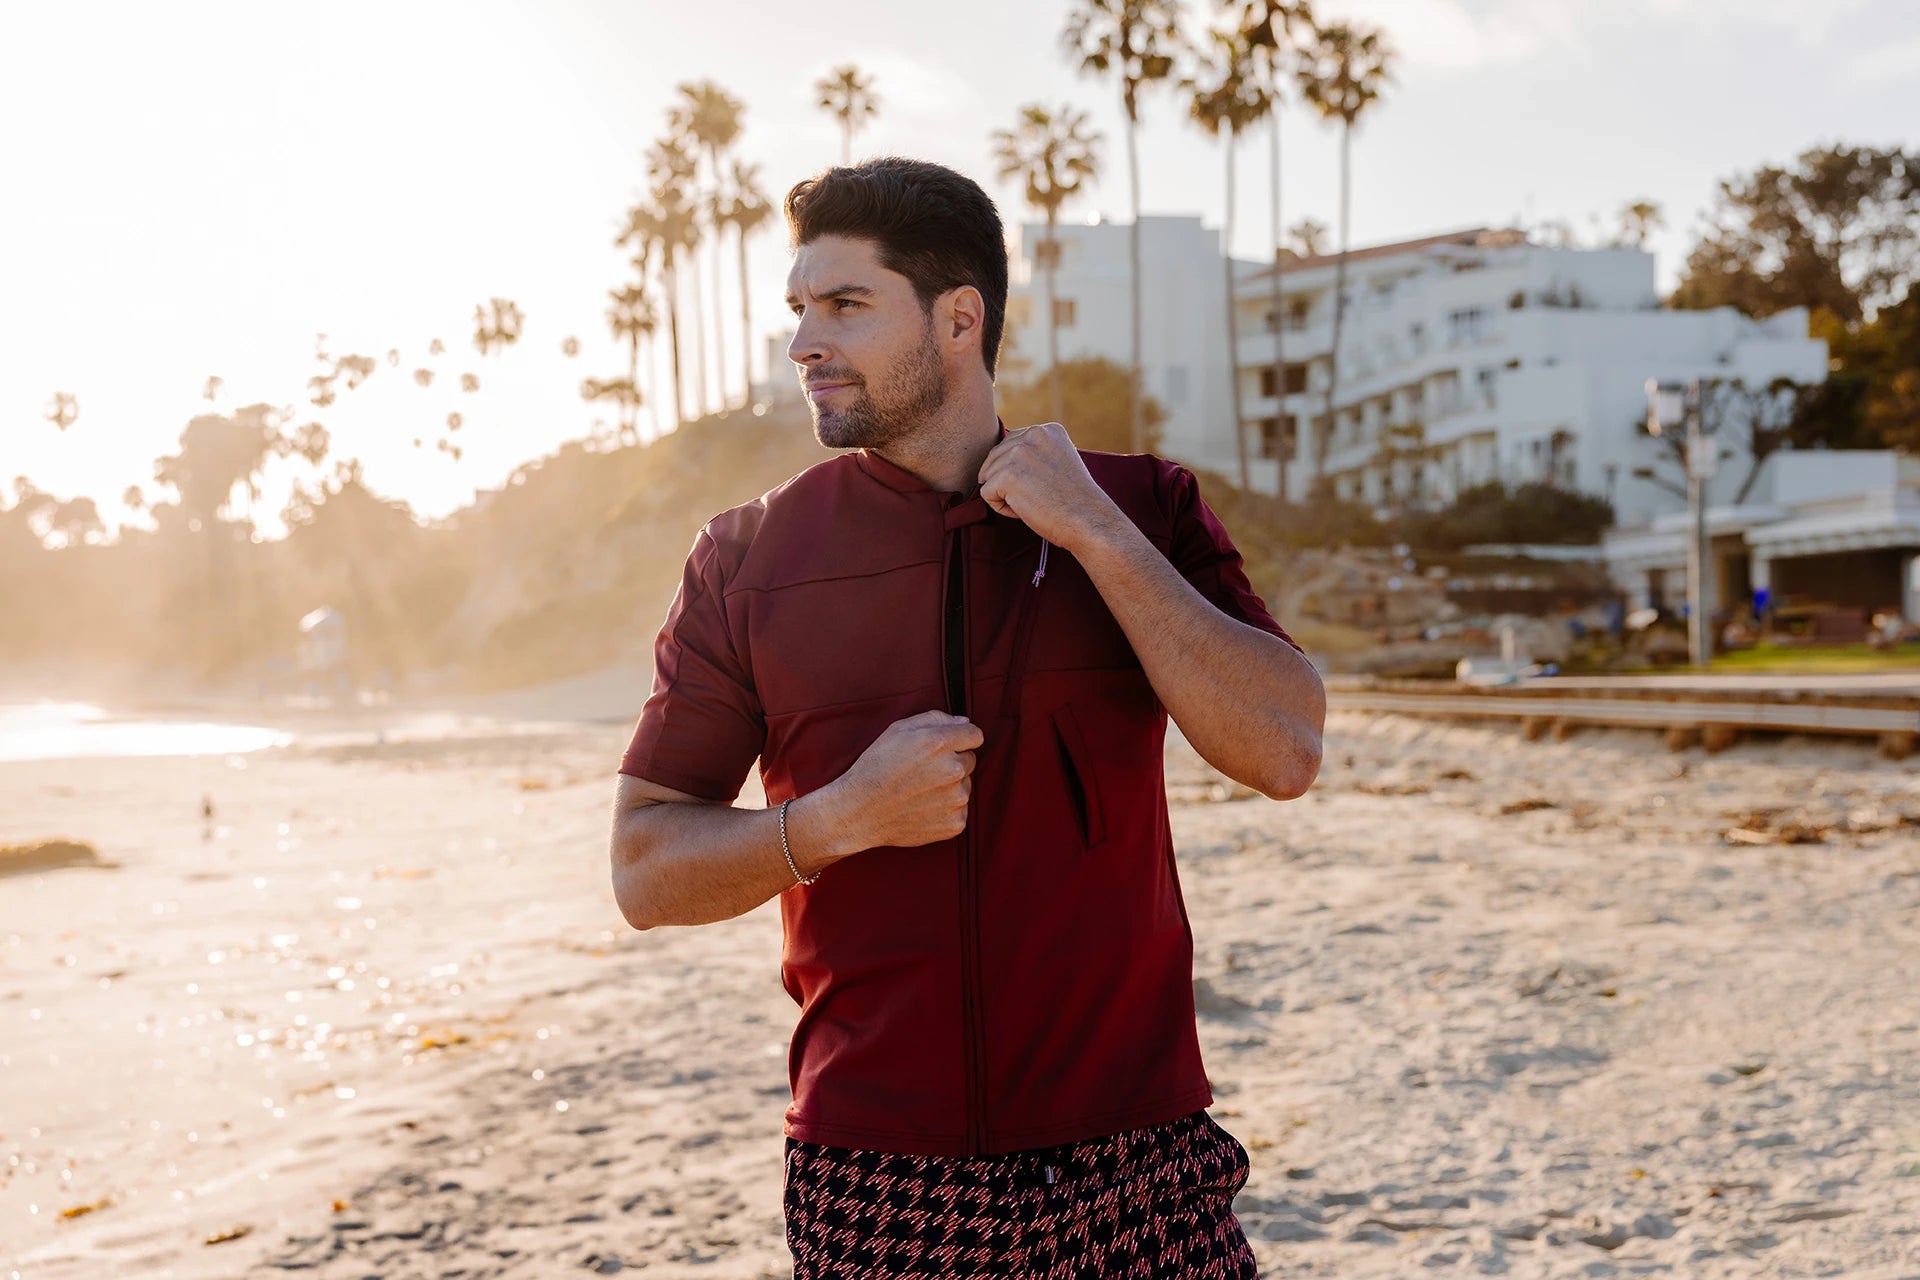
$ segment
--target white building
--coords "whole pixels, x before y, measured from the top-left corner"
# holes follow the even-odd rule
[[[1633,474],[1660,461],[1659,445],[1641,436],[1647,378],[1736,378],[1760,386],[1782,375],[1804,383],[1825,377],[1826,345],[1809,337],[1803,309],[1754,322],[1729,309],[1678,313],[1658,306],[1652,256],[1638,249],[1562,249],[1530,244],[1520,232],[1475,229],[1350,251],[1333,424],[1319,462],[1337,493],[1360,501],[1445,503],[1461,488],[1491,480],[1544,480],[1607,497],[1624,524],[1637,524],[1678,507],[1675,495]],[[1193,465],[1233,475],[1237,467],[1228,377],[1239,377],[1253,488],[1277,492],[1284,449],[1288,495],[1302,498],[1314,477],[1314,441],[1301,424],[1326,420],[1326,389],[1331,376],[1334,256],[1289,260],[1279,267],[1286,397],[1277,395],[1271,267],[1235,261],[1238,350],[1229,373],[1220,236],[1195,217],[1142,218],[1143,360],[1145,389],[1169,411],[1161,451]],[[1126,224],[1062,225],[1056,306],[1061,357],[1100,356],[1124,365],[1129,361],[1128,230]],[[1005,377],[1033,376],[1046,367],[1045,274],[1034,261],[1045,225],[1028,221],[1016,231]]]
[[[1808,337],[1806,312],[1796,308],[1757,323],[1728,308],[1699,312],[1669,311],[1658,305],[1652,255],[1637,249],[1565,249],[1530,244],[1519,232],[1478,229],[1350,252],[1331,430],[1318,463],[1341,496],[1373,503],[1400,501],[1443,503],[1464,487],[1489,481],[1547,481],[1610,499],[1622,524],[1634,524],[1675,508],[1676,496],[1633,474],[1658,462],[1661,448],[1636,429],[1646,415],[1646,379],[1736,379],[1761,387],[1779,377],[1814,383],[1826,377],[1826,344]],[[1316,468],[1312,434],[1300,424],[1324,423],[1331,362],[1335,258],[1326,256],[1282,263],[1282,345],[1289,395],[1276,397],[1270,270],[1244,282],[1236,299],[1243,412],[1256,433],[1263,464],[1253,483],[1272,491],[1283,440],[1292,444],[1286,483],[1295,497],[1304,494]],[[1730,461],[1724,483],[1738,484],[1740,468]]]
[[[1814,606],[1855,611],[1863,622],[1882,611],[1920,622],[1920,460],[1887,451],[1805,451],[1776,454],[1769,459],[1744,503],[1710,503],[1705,515],[1710,545],[1708,579],[1717,613],[1745,614],[1762,591],[1772,612]],[[1610,573],[1634,608],[1657,604],[1678,611],[1685,602],[1687,550],[1692,530],[1687,512],[1679,511],[1631,528],[1615,528],[1605,535],[1604,550]]]
[[[1145,216],[1140,219],[1142,271],[1141,313],[1143,388],[1168,414],[1161,428],[1161,453],[1233,472],[1218,462],[1220,441],[1229,465],[1233,457],[1226,310],[1226,282],[1220,235],[1195,216]],[[1064,223],[1055,228],[1060,250],[1055,303],[1060,360],[1099,357],[1125,367],[1131,363],[1131,314],[1129,224],[1103,222]],[[1011,284],[999,379],[1021,382],[1044,373],[1047,366],[1046,273],[1037,259],[1046,234],[1045,222],[1027,222],[1014,227],[1009,251]],[[1235,263],[1242,275],[1258,270],[1261,264]]]

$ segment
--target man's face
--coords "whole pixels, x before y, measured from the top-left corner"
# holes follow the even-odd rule
[[[799,247],[788,279],[788,304],[799,324],[789,350],[807,396],[819,442],[831,448],[881,448],[915,432],[946,400],[948,371],[931,316],[923,309],[908,278],[881,266],[877,246],[867,241],[824,235]]]

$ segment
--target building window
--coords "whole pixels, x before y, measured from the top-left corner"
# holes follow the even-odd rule
[[[1480,341],[1489,335],[1488,313],[1485,308],[1476,307],[1452,311],[1448,316],[1448,345],[1453,346]]]
[[[1263,397],[1272,397],[1276,395],[1277,380],[1274,369],[1271,365],[1259,369],[1259,394]]]
[[[1053,319],[1056,326],[1064,328],[1073,327],[1076,322],[1076,299],[1055,299],[1053,303]]]
[[[1293,456],[1297,426],[1296,420],[1291,414],[1282,418],[1268,418],[1260,420],[1257,425],[1259,433],[1258,456],[1264,459],[1289,458]]]
[[[1476,377],[1477,386],[1480,397],[1485,406],[1491,408],[1496,406],[1495,380],[1497,375],[1495,370],[1488,368],[1478,370]]]

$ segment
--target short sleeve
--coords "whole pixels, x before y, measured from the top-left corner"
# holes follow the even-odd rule
[[[720,555],[708,531],[700,532],[685,564],[682,580],[656,641],[653,685],[618,772],[710,800],[732,802],[765,743],[765,717],[746,668],[736,652],[725,611]]]
[[[1204,597],[1229,616],[1278,637],[1304,654],[1304,650],[1272,617],[1263,599],[1254,591],[1245,573],[1243,559],[1222,523],[1200,495],[1197,477],[1187,468],[1171,464],[1168,479],[1171,524],[1169,560]]]

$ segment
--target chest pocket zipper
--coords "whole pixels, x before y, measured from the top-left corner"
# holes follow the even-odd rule
[[[1062,748],[1069,780],[1075,786],[1084,840],[1089,849],[1100,846],[1105,840],[1104,810],[1091,754],[1070,704],[1063,704],[1052,713],[1052,722]]]

